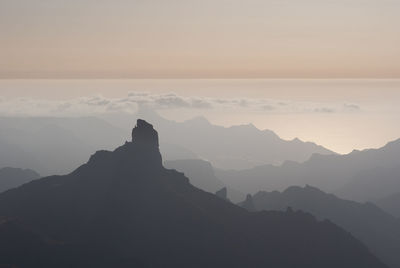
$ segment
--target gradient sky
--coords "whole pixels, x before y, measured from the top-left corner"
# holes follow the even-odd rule
[[[400,1],[395,0],[210,0],[62,0],[0,0],[0,78],[17,77],[186,77],[364,77],[369,78],[400,77]]]

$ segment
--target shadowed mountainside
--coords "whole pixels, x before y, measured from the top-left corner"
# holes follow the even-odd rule
[[[199,188],[208,192],[214,192],[224,187],[224,184],[216,177],[214,173],[213,168],[209,162],[203,160],[195,159],[188,159],[184,160],[166,161],[165,160],[164,165],[166,168],[175,169],[184,173],[189,179],[191,184],[198,188]]]
[[[340,226],[351,233],[367,245],[372,252],[393,268],[400,267],[400,257],[398,253],[400,246],[400,220],[390,215],[371,203],[367,203],[363,204],[338,198],[334,195],[325,193],[314,187],[308,186],[302,188],[297,186],[293,186],[282,192],[259,192],[252,196],[252,202],[255,210],[259,211],[266,210],[277,210],[284,211],[289,207],[311,213],[320,219],[327,219]],[[244,202],[240,204],[244,207],[248,206],[248,199]]]
[[[113,151],[99,151],[92,156],[89,161],[68,175],[47,177],[31,182],[20,187],[0,194],[0,265],[14,267],[164,267],[265,267],[352,268],[357,267],[382,268],[386,266],[370,253],[365,246],[346,232],[328,221],[319,222],[309,214],[301,212],[264,212],[252,213],[192,186],[182,173],[164,168],[158,146],[158,135],[151,125],[139,119],[133,133],[133,141],[127,143]]]
[[[164,164],[166,168],[174,169],[185,174],[185,176],[189,178],[191,184],[198,188],[211,193],[214,193],[224,187],[225,187],[225,184],[215,176],[214,169],[210,163],[206,161],[198,159],[185,159],[183,160],[165,161]],[[227,198],[228,198],[235,202],[238,202],[244,198],[244,194],[234,189],[227,187]]]

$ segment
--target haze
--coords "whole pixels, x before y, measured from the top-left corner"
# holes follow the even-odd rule
[[[213,77],[230,78],[278,77],[293,78],[338,78],[387,78],[400,77],[400,27],[400,2],[393,0],[351,0],[339,1],[297,0],[274,1],[250,0],[156,1],[144,1],[44,0],[40,1],[18,0],[1,0],[0,5],[0,76],[4,78],[24,78],[29,77],[56,78],[117,78],[126,77],[135,78],[186,77],[209,78]]]
[[[289,140],[297,137],[305,141],[313,141],[339,153],[347,153],[355,149],[377,148],[400,137],[399,115],[400,99],[400,80],[282,80],[266,79],[234,80],[158,79],[138,79],[134,80],[0,80],[0,116],[100,116],[117,113],[134,114],[139,103],[147,103],[166,118],[179,121],[190,119],[197,116],[204,116],[214,124],[225,126],[253,123],[256,127],[275,131],[280,137]],[[122,127],[130,126],[132,122],[128,121]]]
[[[182,268],[200,267],[217,268],[249,267],[300,268],[400,268],[400,0],[22,0],[0,0],[0,267],[83,268],[169,267]]]

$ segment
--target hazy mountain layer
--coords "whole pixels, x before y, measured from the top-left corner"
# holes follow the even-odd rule
[[[206,161],[198,159],[186,159],[184,160],[165,161],[164,164],[166,168],[176,169],[177,171],[184,172],[185,176],[189,178],[191,184],[198,188],[211,193],[214,193],[224,187],[226,186],[222,181],[215,176],[214,169],[210,163]],[[227,197],[233,201],[238,202],[244,198],[244,194],[236,190],[229,187],[227,190]]]
[[[400,193],[396,193],[380,199],[376,201],[376,204],[381,208],[395,216],[400,218]]]
[[[196,267],[272,267],[343,268],[366,267],[373,268],[386,267],[368,251],[366,247],[349,234],[328,221],[318,222],[309,214],[301,212],[269,212],[251,213],[228,202],[194,187],[183,174],[163,167],[158,145],[157,132],[145,121],[138,121],[137,126],[133,131],[133,141],[127,143],[113,151],[99,151],[91,157],[89,161],[68,175],[47,177],[0,194],[0,266],[7,267]]]
[[[0,193],[5,191],[9,189],[17,187],[23,184],[39,178],[40,176],[39,174],[32,170],[6,167],[7,168],[1,168],[0,171]]]
[[[0,168],[10,166],[22,168],[29,168],[37,171],[44,175],[57,174],[65,174],[70,172],[77,166],[84,162],[97,149],[111,149],[116,147],[125,141],[129,136],[129,130],[126,131],[102,120],[94,117],[67,118],[45,117],[32,117],[28,118],[8,117],[0,117]],[[173,160],[177,159],[196,158],[196,154],[179,145],[167,143],[162,143],[161,148],[163,154],[168,155],[167,159]]]
[[[191,184],[196,187],[212,193],[224,187],[224,185],[215,175],[212,167],[210,163],[202,160],[192,159],[186,159],[188,160],[183,160],[167,161],[166,160],[164,164],[166,168],[175,169],[179,171],[184,173],[189,179]]]
[[[231,171],[216,170],[216,176],[220,179],[227,185],[244,192],[251,193],[255,193],[261,190],[271,191],[276,190],[283,190],[292,185],[296,185],[303,186],[307,184],[313,185],[325,191],[334,192],[343,197],[364,201],[385,196],[391,193],[399,192],[400,186],[400,181],[396,167],[400,165],[400,140],[389,143],[385,146],[379,149],[375,149],[360,151],[355,151],[347,155],[321,155],[315,154],[307,161],[303,163],[299,163],[287,161],[282,166],[263,165],[250,169],[238,171],[230,170]],[[373,172],[369,171],[372,169],[376,170]]]
[[[123,131],[116,128],[104,121],[93,117],[81,118],[55,118],[47,117],[25,118],[8,118],[2,117],[0,120],[0,147],[3,143],[4,150],[0,150],[0,167],[9,166],[24,168],[30,168],[36,170],[42,174],[64,174],[70,172],[77,166],[88,158],[98,148],[107,149],[115,148],[117,144],[121,144],[124,140]]]
[[[135,117],[131,115],[116,114],[102,116],[105,120],[94,117],[68,118],[44,117],[33,117],[29,118],[17,117],[0,117],[0,167],[10,166],[35,169],[42,174],[65,174],[84,161],[97,149],[113,149],[128,138],[129,130],[124,127],[117,127],[121,121],[126,121],[126,125],[131,125]],[[165,159],[172,160],[201,158],[209,161],[216,167],[232,169],[248,168],[264,164],[279,164],[286,160],[305,161],[314,153],[331,154],[332,152],[320,146],[310,143],[306,143],[299,140],[287,141],[281,139],[274,133],[268,130],[260,131],[252,125],[234,126],[229,128],[213,125],[203,118],[198,118],[180,123],[164,119],[151,110],[142,108],[137,116],[151,119],[162,135],[160,147]],[[63,156],[58,152],[64,152]]]
[[[350,182],[346,184],[342,187],[337,190],[336,193],[341,196],[348,199],[352,199],[358,201],[374,201],[381,199],[399,192],[400,190],[400,165],[394,164],[390,166],[380,166],[360,171],[354,176]]]
[[[326,154],[333,154],[335,153],[323,147],[310,142],[303,142],[298,139],[287,141],[280,138],[272,130],[260,130],[251,124],[228,127],[224,127],[211,124],[208,120],[203,117],[199,117],[183,122],[176,122],[164,119],[153,111],[145,108],[141,108],[138,113],[138,117],[144,118],[152,121],[159,131],[161,135],[161,143],[166,142],[172,144],[178,144],[194,152],[201,158],[211,162],[213,166],[224,169],[238,169],[249,168],[264,164],[280,164],[287,160],[291,160],[301,162],[306,161],[313,153]]]

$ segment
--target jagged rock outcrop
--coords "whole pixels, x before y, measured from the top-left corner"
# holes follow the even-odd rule
[[[136,126],[133,128],[132,133],[132,142],[149,145],[150,146],[157,147],[158,149],[159,145],[158,134],[156,130],[154,130],[153,126],[145,121],[145,120],[138,119],[137,122]]]
[[[98,268],[155,267],[266,267],[289,268],[296,267],[319,268],[351,268],[358,267],[381,268],[386,267],[359,242],[348,233],[328,222],[319,222],[309,214],[301,212],[269,212],[251,213],[214,195],[195,188],[183,174],[163,167],[156,140],[157,133],[147,122],[139,122],[133,133],[133,140],[111,152],[100,151],[93,155],[89,161],[68,175],[42,178],[0,195],[0,267],[40,268],[94,267]]]

